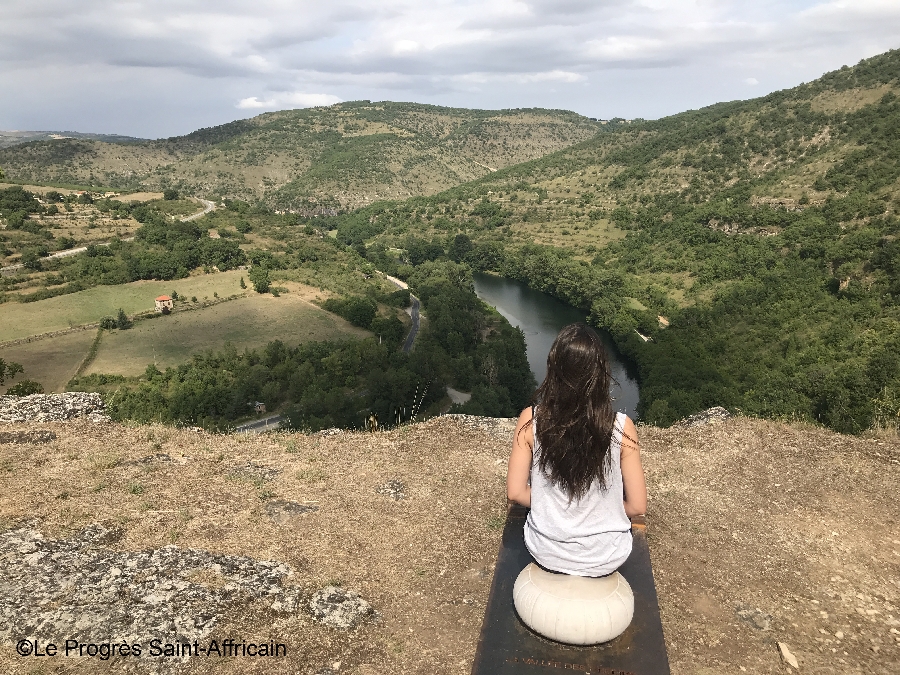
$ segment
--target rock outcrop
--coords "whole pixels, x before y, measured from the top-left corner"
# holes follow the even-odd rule
[[[0,396],[0,422],[43,422],[62,421],[77,418],[85,418],[92,422],[108,422],[110,418],[106,415],[104,403],[98,393],[67,392],[58,394],[36,394],[24,397],[7,395]]]

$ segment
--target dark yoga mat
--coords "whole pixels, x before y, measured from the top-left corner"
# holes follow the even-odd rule
[[[508,513],[480,637],[471,675],[539,675],[559,670],[596,675],[666,675],[670,673],[645,530],[642,524],[633,526],[634,539],[632,553],[619,571],[631,585],[635,599],[634,619],[624,633],[609,643],[588,647],[570,646],[548,640],[535,634],[522,623],[515,610],[512,596],[515,580],[523,568],[533,561],[525,546],[523,529],[528,509],[514,504]]]

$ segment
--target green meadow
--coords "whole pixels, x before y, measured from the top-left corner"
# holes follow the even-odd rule
[[[8,302],[0,305],[0,342],[51,332],[98,321],[105,316],[114,316],[120,307],[129,315],[154,310],[154,298],[163,294],[170,295],[174,290],[181,296],[213,299],[215,293],[222,297],[244,292],[239,286],[240,276],[246,277],[247,272],[236,270],[227,272],[199,275],[173,281],[141,281],[113,286],[99,286],[83,291],[29,303],[18,303]]]

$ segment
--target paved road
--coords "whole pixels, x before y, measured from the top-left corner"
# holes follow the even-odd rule
[[[240,433],[259,433],[267,431],[277,430],[280,426],[281,419],[281,415],[273,415],[235,427],[234,431]]]
[[[182,222],[186,222],[194,220],[199,218],[213,211],[216,207],[215,203],[211,201],[198,198],[194,198],[198,201],[204,204],[204,210],[194,214],[187,216],[181,218]]]
[[[203,203],[204,207],[202,211],[181,218],[182,222],[188,222],[199,218],[213,211],[216,207],[214,202],[207,200],[196,198],[199,202]],[[87,246],[85,246],[57,252],[49,255],[44,259],[50,259],[67,257],[79,254],[87,250]],[[0,274],[14,271],[23,268],[22,263],[0,268]],[[103,246],[108,246],[111,242],[102,242],[94,245]],[[125,241],[132,241],[135,237],[130,237],[122,240]]]
[[[419,313],[420,303],[419,299],[411,295],[411,311],[410,315],[412,319],[412,327],[403,346],[403,352],[408,353],[411,351],[415,338],[419,329],[420,318]]]
[[[419,318],[420,303],[419,299],[410,294],[411,303],[410,314],[412,321],[412,328],[405,341],[403,347],[403,352],[408,353],[411,351],[416,336],[419,329],[420,317]],[[394,277],[385,274],[384,276],[395,285],[404,290],[408,289],[408,285],[404,282]]]

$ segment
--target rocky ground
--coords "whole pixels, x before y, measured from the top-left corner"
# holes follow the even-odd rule
[[[93,422],[104,422],[109,420],[105,413],[103,401],[98,393],[67,392],[60,394],[36,394],[22,397],[18,396],[0,395],[0,422],[24,422],[28,421],[43,422],[59,421],[83,418]]]
[[[220,435],[156,426],[133,427],[81,419],[0,424],[0,673],[134,672],[356,674],[468,673],[478,637],[505,512],[505,465],[513,430],[511,421],[448,416],[386,433]],[[789,669],[778,643],[790,650],[802,673],[894,674],[900,669],[900,510],[897,500],[900,440],[849,438],[814,428],[711,415],[713,422],[663,430],[639,426],[650,493],[649,538],[673,674],[784,673]],[[21,639],[27,652],[58,644],[56,656],[17,655]],[[245,653],[250,643],[286,655],[250,657]],[[67,657],[63,652],[67,639],[77,641]]]

